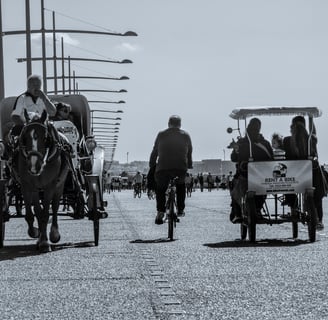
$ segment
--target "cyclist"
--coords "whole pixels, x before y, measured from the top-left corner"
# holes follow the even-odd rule
[[[190,196],[191,196],[193,186],[192,185],[192,175],[188,173],[186,173],[185,182],[187,195]]]
[[[162,224],[165,212],[165,203],[166,199],[165,195],[169,182],[171,178],[178,177],[177,186],[177,216],[184,216],[186,191],[185,186],[185,177],[188,168],[192,168],[192,144],[191,139],[188,133],[181,129],[181,118],[175,114],[169,118],[168,124],[168,128],[158,133],[150,157],[149,164],[150,168],[156,167],[155,171],[156,193],[156,199],[157,215],[155,221],[156,224]]]
[[[141,189],[143,180],[143,175],[138,171],[134,177],[133,179],[134,185],[134,190],[136,194],[138,189],[141,193]]]

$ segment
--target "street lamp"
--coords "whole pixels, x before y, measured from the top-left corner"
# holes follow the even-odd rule
[[[101,133],[119,133],[119,130],[100,130],[103,128],[94,128],[94,132],[93,132],[94,134]]]
[[[89,103],[109,103],[118,104],[122,104],[126,103],[125,101],[121,100],[116,102],[116,101],[100,100],[88,100]]]
[[[0,99],[4,98],[4,79],[3,66],[3,44],[2,37],[6,35],[13,35],[26,34],[26,46],[27,76],[32,74],[31,46],[31,34],[37,33],[42,35],[42,53],[43,67],[44,89],[47,93],[46,73],[46,60],[45,37],[45,33],[52,33],[54,36],[56,33],[71,33],[88,34],[99,35],[126,36],[137,36],[137,33],[133,31],[128,31],[123,33],[103,31],[82,30],[66,29],[56,29],[54,19],[54,11],[53,14],[53,29],[46,29],[45,26],[44,12],[45,10],[44,6],[44,2],[45,1],[41,0],[41,29],[31,30],[30,23],[30,0],[25,0],[25,6],[26,30],[21,30],[9,31],[3,32],[2,27],[2,19],[1,0],[0,3],[0,68]],[[128,61],[123,63],[129,63]]]
[[[92,124],[99,125],[107,125],[114,126],[112,125],[116,126],[114,125],[119,125],[121,124],[117,122],[115,123],[101,122],[95,122]]]
[[[93,112],[97,112],[112,113],[123,113],[123,111],[121,110],[111,111],[113,110],[106,110],[94,109],[90,111]]]

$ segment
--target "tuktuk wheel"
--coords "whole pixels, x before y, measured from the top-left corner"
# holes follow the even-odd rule
[[[297,212],[295,208],[292,208],[291,211],[291,215],[293,220],[292,223],[292,235],[293,239],[299,238],[298,237],[298,227],[297,216]]]
[[[246,197],[246,207],[247,215],[248,229],[248,233],[249,241],[251,242],[255,242],[256,240],[256,210],[255,199],[255,195],[253,192],[249,192]]]
[[[244,224],[244,222],[241,222],[240,227],[241,236],[241,240],[245,240],[247,236],[247,225]]]
[[[4,244],[5,230],[5,222],[1,221],[0,222],[0,248],[3,248]]]
[[[313,190],[311,189],[312,190],[307,190],[305,194],[304,201],[306,213],[306,220],[308,228],[308,233],[310,243],[311,242],[315,242],[316,240],[316,233],[317,219],[317,215],[314,203],[313,194]]]

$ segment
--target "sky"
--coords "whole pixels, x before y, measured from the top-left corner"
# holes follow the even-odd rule
[[[226,148],[232,139],[237,137],[236,131],[229,135],[226,127],[236,128],[236,121],[228,117],[233,109],[251,106],[316,106],[322,110],[322,117],[315,119],[318,136],[319,161],[328,164],[327,132],[328,98],[328,21],[327,17],[328,1],[322,0],[103,0],[44,0],[46,28],[52,28],[52,11],[56,14],[56,28],[63,28],[120,32],[135,31],[138,37],[97,36],[82,34],[68,34],[58,35],[57,51],[60,56],[60,37],[64,38],[65,56],[116,60],[131,59],[133,64],[71,62],[71,68],[79,76],[129,76],[129,80],[102,80],[78,79],[79,89],[99,89],[116,90],[125,89],[128,93],[100,93],[82,92],[90,100],[126,101],[126,104],[90,104],[92,109],[122,110],[118,142],[113,159],[123,163],[137,160],[148,161],[157,133],[167,127],[168,117],[174,113],[182,117],[182,128],[189,132],[193,145],[193,159],[197,161],[208,159],[230,159],[230,150]],[[26,57],[25,35],[3,36],[5,85],[5,96],[18,95],[26,89],[26,64],[16,62],[18,57]],[[1,0],[3,31],[25,30],[25,0]],[[290,117],[262,117],[262,132],[269,141],[273,132],[277,132],[284,136],[289,135]],[[31,29],[41,29],[41,0],[31,0]],[[41,37],[34,34],[32,41],[32,56],[41,56]],[[41,62],[34,62],[32,71],[42,75]],[[52,42],[50,38],[47,42],[47,55],[52,57]],[[52,75],[53,66],[50,61],[47,65],[48,74]],[[48,90],[53,90],[53,82],[47,81]]]

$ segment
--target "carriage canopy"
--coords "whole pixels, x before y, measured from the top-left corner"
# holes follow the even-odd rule
[[[54,102],[63,102],[71,105],[71,114],[73,122],[77,128],[79,132],[80,136],[86,136],[91,135],[91,123],[90,108],[87,99],[82,95],[53,95],[48,97]],[[1,138],[5,137],[14,124],[11,119],[11,114],[13,110],[17,97],[13,96],[14,97],[8,97],[4,99],[0,102],[0,129]]]

